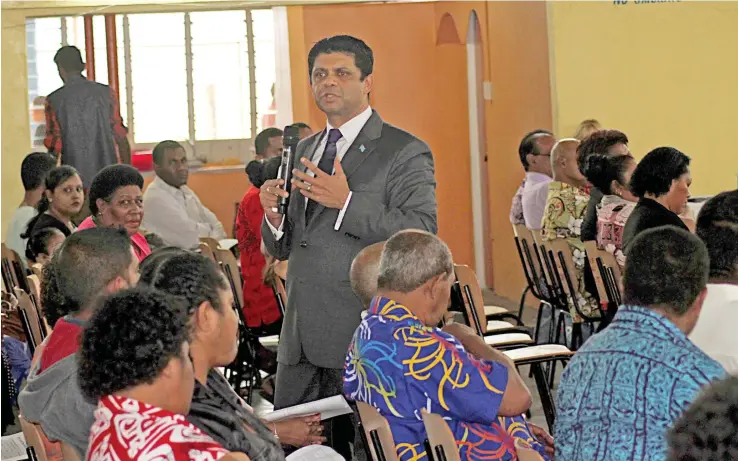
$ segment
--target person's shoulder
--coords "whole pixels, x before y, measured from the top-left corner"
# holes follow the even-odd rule
[[[396,146],[397,146],[398,150],[403,149],[411,150],[421,152],[430,152],[430,147],[424,141],[407,131],[384,121],[382,121],[383,125],[381,135],[382,141],[387,141]]]

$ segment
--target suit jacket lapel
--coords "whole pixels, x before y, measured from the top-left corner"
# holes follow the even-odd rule
[[[373,111],[371,116],[362,129],[359,134],[342,159],[341,164],[347,179],[352,175],[376,147],[380,138],[383,122],[376,111]],[[318,203],[313,214],[311,222],[316,220],[325,207]],[[307,222],[307,227],[311,224]]]
[[[302,217],[301,221],[302,225],[302,231],[304,232],[307,225],[305,212],[306,210],[306,197],[301,194],[298,188],[293,188],[291,191],[297,195],[296,205],[298,206],[298,210]],[[312,142],[312,145],[307,148],[301,158],[307,158],[308,160],[312,160],[321,141],[326,132],[325,128],[319,135],[315,136]],[[307,171],[307,167],[297,158],[298,163],[296,167],[299,171],[304,173]]]

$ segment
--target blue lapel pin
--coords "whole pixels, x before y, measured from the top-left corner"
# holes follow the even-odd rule
[[[360,145],[359,150],[363,153],[365,151],[365,147],[362,143],[362,145]]]

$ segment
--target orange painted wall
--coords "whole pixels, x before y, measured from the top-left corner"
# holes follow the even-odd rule
[[[326,121],[309,96],[306,56],[311,46],[322,37],[346,33],[364,39],[375,52],[375,86],[371,102],[385,120],[415,134],[430,145],[435,157],[439,207],[439,234],[449,245],[457,262],[474,265],[470,178],[466,51],[465,42],[470,12],[474,10],[478,14],[485,50],[485,79],[493,84],[493,99],[485,104],[488,167],[492,284],[497,293],[516,299],[525,285],[508,218],[511,198],[524,175],[517,156],[517,146],[522,135],[535,128],[552,128],[545,6],[543,2],[437,2],[432,3],[340,5],[288,7],[293,91],[293,112],[302,115],[315,127],[323,127]],[[459,36],[459,44],[436,45],[436,33],[442,18],[447,12],[453,17]],[[302,37],[303,48],[293,42]]]
[[[250,185],[248,178],[242,168],[220,172],[191,172],[188,181],[188,185],[197,195],[203,204],[215,214],[223,225],[228,235],[232,237],[232,229],[235,217],[235,203],[240,202]],[[154,174],[145,177],[145,189],[154,178]]]

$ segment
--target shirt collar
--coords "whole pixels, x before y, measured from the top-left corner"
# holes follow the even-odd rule
[[[400,321],[414,320],[420,323],[420,320],[410,309],[405,306],[390,299],[379,296],[373,298],[368,311],[370,315],[377,315],[389,320]]]
[[[342,139],[346,141],[350,146],[358,136],[360,132],[373,113],[371,106],[368,106],[364,111],[342,125],[339,129],[342,135]],[[327,132],[335,128],[328,122],[326,122],[326,132]]]
[[[552,178],[544,174],[539,173],[535,172],[527,172],[526,177],[525,184],[534,184],[551,182]]]
[[[639,325],[639,329],[649,331],[654,328],[664,331],[668,331],[678,336],[686,339],[688,337],[673,323],[661,314],[651,309],[643,307],[631,305],[624,305],[619,308],[613,320],[614,321],[621,321],[632,322]]]
[[[156,176],[152,183],[153,186],[156,182],[156,187],[161,189],[173,195],[181,194],[189,194],[189,189],[185,184],[179,188],[174,187],[170,185],[158,176]]]

